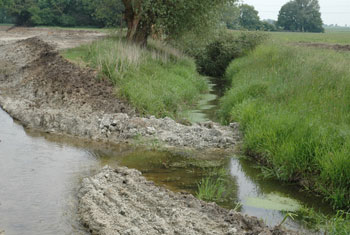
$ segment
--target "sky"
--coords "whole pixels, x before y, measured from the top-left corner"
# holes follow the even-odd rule
[[[341,26],[347,25],[350,26],[350,0],[319,0],[323,22],[326,24],[337,24]],[[259,15],[261,19],[272,19],[277,20],[278,15],[280,8],[286,3],[290,1],[288,0],[243,0],[243,2],[247,4],[252,5],[259,11]]]

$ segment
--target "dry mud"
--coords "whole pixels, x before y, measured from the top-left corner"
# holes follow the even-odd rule
[[[104,167],[102,171],[93,177],[84,179],[79,195],[80,204],[79,211],[84,224],[92,234],[113,235],[121,234],[133,235],[146,234],[155,235],[160,234],[203,235],[216,235],[251,234],[297,234],[279,227],[271,228],[265,226],[263,222],[254,217],[245,216],[232,210],[227,210],[220,207],[213,203],[208,203],[197,199],[191,195],[187,194],[174,193],[166,189],[155,186],[153,182],[148,181],[143,177],[139,171],[120,167],[115,169]]]

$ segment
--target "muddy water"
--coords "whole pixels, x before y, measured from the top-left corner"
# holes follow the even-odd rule
[[[264,181],[258,177],[259,171],[253,167],[251,163],[243,159],[228,156],[223,160],[218,160],[223,156],[203,156],[203,158],[216,160],[207,161],[190,159],[191,155],[184,153],[179,154],[164,152],[148,151],[131,146],[105,146],[83,143],[74,140],[26,130],[16,123],[4,112],[0,108],[0,231],[5,230],[6,235],[17,234],[85,234],[85,230],[80,226],[76,215],[77,205],[76,196],[80,181],[83,177],[91,175],[106,164],[113,165],[117,164],[139,169],[149,179],[154,181],[175,191],[184,191],[196,194],[198,181],[208,174],[208,169],[222,167],[226,168],[231,174],[228,187],[230,198],[221,205],[230,208],[235,208],[238,203],[242,204],[239,210],[250,215],[258,216],[271,225],[275,225],[282,221],[284,214],[276,209],[265,209],[250,203],[249,198],[264,198],[272,193],[294,198],[306,206],[314,206],[317,210],[323,206],[321,201],[304,193],[300,193],[294,186],[281,184],[273,181]],[[298,229],[302,228],[298,222],[288,221],[289,227]]]

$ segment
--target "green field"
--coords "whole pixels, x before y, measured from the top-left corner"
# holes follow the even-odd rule
[[[232,62],[226,72],[226,79],[230,81],[232,85],[221,101],[220,113],[222,120],[226,123],[233,121],[240,122],[244,135],[244,152],[252,156],[257,157],[269,167],[265,169],[265,174],[286,181],[300,182],[306,189],[320,193],[336,208],[350,208],[350,59],[350,52],[294,46],[287,42],[301,41],[350,44],[350,33],[303,34],[299,33],[272,33],[270,40],[245,57]]]

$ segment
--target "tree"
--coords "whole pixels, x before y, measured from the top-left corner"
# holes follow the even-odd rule
[[[240,29],[240,11],[239,7],[235,4],[228,4],[224,9],[222,15],[222,21],[226,26],[229,29]]]
[[[279,13],[278,20],[278,26],[282,27],[285,30],[291,31],[310,32],[324,32],[323,23],[321,17],[320,8],[318,0],[293,0],[283,5]]]
[[[146,45],[148,37],[152,31],[156,31],[173,38],[182,34],[183,32],[191,30],[199,30],[210,26],[214,22],[219,19],[219,10],[227,4],[235,2],[235,0],[156,0],[123,0],[125,11],[124,18],[127,24],[128,29],[127,36],[128,40],[141,45]]]
[[[262,25],[261,24],[260,19],[258,15],[258,11],[256,11],[254,7],[246,4],[242,4],[239,8],[240,8],[240,19],[239,17],[240,25],[244,28],[250,30],[258,30],[260,29]]]

